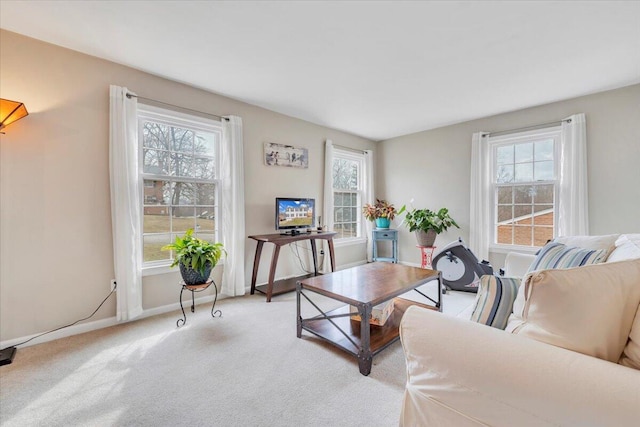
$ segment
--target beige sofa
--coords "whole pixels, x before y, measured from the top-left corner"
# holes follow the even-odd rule
[[[411,306],[404,316],[400,328],[401,339],[407,365],[407,382],[400,422],[402,426],[634,426],[640,426],[640,370],[635,369],[470,321]],[[533,258],[524,256],[514,256],[507,259],[506,271],[512,275],[527,267]],[[593,244],[595,238],[577,242],[584,247]],[[634,329],[640,325],[640,314],[636,314]],[[620,236],[603,236],[618,242]],[[576,239],[566,241],[567,245],[576,244]],[[640,274],[636,282],[640,288]]]

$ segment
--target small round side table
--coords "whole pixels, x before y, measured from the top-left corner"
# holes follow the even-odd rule
[[[217,286],[213,280],[211,280],[201,284],[191,285],[187,285],[182,280],[179,284],[181,285],[180,298],[180,306],[182,311],[183,317],[182,319],[178,319],[176,323],[178,328],[186,323],[186,316],[183,305],[182,300],[182,294],[185,289],[192,292],[192,299],[191,310],[192,314],[195,310],[195,299],[194,294],[197,292],[201,292],[208,289],[212,284],[215,290],[215,294],[211,312],[212,317],[216,318],[216,313],[219,317],[223,316],[221,310],[215,310],[215,305],[217,300],[218,292]]]
[[[421,250],[421,268],[426,268],[431,269],[432,267],[432,258],[434,251],[437,248],[434,246],[423,246],[417,245],[415,246]]]

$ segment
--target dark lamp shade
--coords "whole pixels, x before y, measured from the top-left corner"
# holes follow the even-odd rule
[[[4,99],[0,99],[0,130],[12,123],[28,115],[25,105],[23,103]]]

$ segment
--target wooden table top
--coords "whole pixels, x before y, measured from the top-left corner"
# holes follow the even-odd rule
[[[252,235],[247,237],[257,241],[267,242],[278,243],[284,242],[284,243],[296,241],[300,240],[315,239],[330,239],[337,234],[337,232],[327,231],[317,232],[317,231],[310,232],[301,232],[295,235],[287,234],[282,234],[278,233],[261,235]]]
[[[387,262],[374,262],[319,276],[311,277],[300,281],[301,287],[337,300],[351,304],[360,303],[369,303],[376,305],[402,294],[438,277],[439,272],[435,270],[425,269]]]

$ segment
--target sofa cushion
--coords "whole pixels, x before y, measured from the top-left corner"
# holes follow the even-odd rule
[[[507,331],[571,350],[617,363],[625,347],[640,300],[640,260],[613,262],[568,269],[546,270],[529,273],[521,287],[523,299],[517,298],[506,328]]]
[[[554,242],[565,244],[565,245],[579,247],[589,249],[612,249],[616,240],[621,234],[611,234],[609,235],[585,236],[560,236],[553,239]]]
[[[631,259],[635,259],[640,258],[640,234],[625,234],[627,235],[622,235],[615,241],[615,249],[611,253],[607,259],[607,262],[613,262]]]
[[[510,252],[506,255],[503,270],[504,268],[504,276],[509,277],[519,277],[521,278],[525,276],[536,257],[536,255],[532,254],[527,254],[515,252]]]
[[[499,277],[492,275],[482,275],[475,304],[470,320],[500,329],[505,328],[515,300],[521,280],[520,278],[510,277]]]
[[[578,247],[570,247],[560,243],[554,242],[550,242],[542,248],[529,268],[529,272],[547,269],[552,269],[576,267],[600,263],[606,260],[609,253],[609,248],[603,249],[589,249]]]
[[[631,331],[630,331],[628,340],[619,363],[625,366],[640,370],[640,306],[639,306],[635,316]]]

